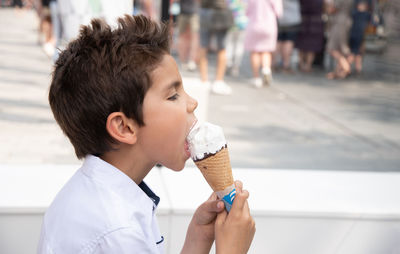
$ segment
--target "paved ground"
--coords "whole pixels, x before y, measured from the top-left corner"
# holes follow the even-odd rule
[[[235,79],[228,77],[227,82],[232,85],[234,92],[231,96],[210,96],[208,115],[209,121],[222,125],[225,131],[230,148],[232,164],[236,167],[303,169],[318,169],[384,171],[400,171],[400,84],[394,82],[375,79],[373,73],[362,79],[351,78],[344,81],[326,81],[321,72],[309,76],[301,74],[290,75],[276,74],[273,87],[254,90],[249,84],[249,71],[248,62],[244,62],[242,77]],[[54,121],[47,102],[47,94],[52,70],[51,63],[37,43],[37,21],[34,13],[28,12],[18,15],[11,9],[0,9],[0,164],[7,163],[37,164],[44,163],[78,163],[74,156],[73,149]],[[197,74],[182,72],[184,76],[197,76]]]

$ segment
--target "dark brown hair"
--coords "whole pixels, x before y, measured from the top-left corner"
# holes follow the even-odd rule
[[[157,67],[164,55],[169,53],[170,47],[170,33],[168,24],[159,24],[141,15],[132,17],[127,15],[118,20],[118,27],[114,30],[102,20],[98,19],[92,20],[91,25],[83,26],[77,39],[71,42],[56,61],[49,93],[49,102],[55,118],[57,122],[74,147],[77,157],[81,158],[89,154],[100,155],[112,149],[112,144],[117,143],[108,133],[106,129],[107,117],[113,112],[122,112],[128,117],[136,121],[140,126],[144,126],[142,108],[145,95],[151,85],[150,73]]]

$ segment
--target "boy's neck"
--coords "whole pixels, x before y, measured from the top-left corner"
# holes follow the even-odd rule
[[[144,178],[150,171],[154,167],[155,163],[148,163],[143,160],[141,156],[138,155],[138,151],[134,151],[134,149],[130,149],[125,147],[125,149],[121,147],[117,150],[107,152],[100,156],[100,158],[120,170],[132,179],[136,184],[140,184]]]

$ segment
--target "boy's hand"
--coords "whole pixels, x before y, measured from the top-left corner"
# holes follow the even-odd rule
[[[191,222],[188,229],[184,246],[181,253],[208,253],[215,238],[215,220],[218,213],[225,211],[224,203],[220,200],[218,200],[217,196],[214,192],[206,202],[205,202],[198,207],[194,214]],[[235,181],[235,185],[236,189],[241,191],[242,187],[242,183],[239,181]]]
[[[255,223],[252,217],[251,217],[247,200],[249,196],[248,191],[244,190],[244,191],[237,189],[236,196],[229,214],[225,211],[218,214],[215,224],[216,250],[217,254],[223,253],[238,254],[247,253],[255,233]]]
[[[224,204],[222,200],[218,200],[216,193],[212,193],[208,200],[199,206],[195,212],[193,216],[191,224],[196,227],[200,234],[200,237],[205,241],[214,241],[215,237],[214,236],[214,223],[218,213],[224,211]]]

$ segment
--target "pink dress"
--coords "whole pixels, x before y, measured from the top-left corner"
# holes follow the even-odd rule
[[[271,52],[275,51],[277,39],[277,17],[281,16],[282,12],[282,0],[247,0],[247,9],[246,13],[248,17],[248,24],[246,29],[245,44],[245,49],[252,52]]]

